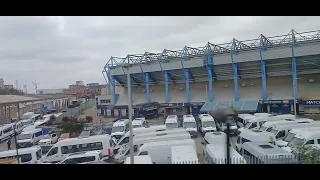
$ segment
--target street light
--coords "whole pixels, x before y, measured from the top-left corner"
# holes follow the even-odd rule
[[[220,123],[223,123],[227,124],[227,128],[226,133],[227,137],[226,144],[226,156],[227,154],[226,164],[231,164],[230,145],[230,124],[235,120],[236,114],[230,107],[222,106],[220,106],[216,108],[208,113],[216,120]]]
[[[127,77],[128,95],[128,109],[129,127],[129,138],[130,156],[130,160],[131,164],[134,164],[134,156],[133,139],[132,116],[132,101],[131,84],[131,78],[129,68],[133,66],[129,64],[122,66],[126,69]]]

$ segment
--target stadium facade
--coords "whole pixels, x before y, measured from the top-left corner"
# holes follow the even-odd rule
[[[213,106],[221,104],[238,106],[238,110],[280,113],[292,113],[294,100],[296,99],[297,113],[320,113],[320,42],[319,31],[314,31],[298,33],[292,29],[288,34],[279,36],[267,37],[260,35],[257,39],[241,41],[234,39],[229,43],[223,44],[216,44],[208,43],[203,47],[194,48],[185,46],[182,50],[164,50],[160,53],[149,53],[130,55],[123,58],[111,57],[104,67],[103,73],[109,87],[110,93],[107,97],[110,103],[97,103],[101,115],[108,116],[123,116],[127,115],[128,93],[127,73],[130,73],[133,105],[142,105],[146,107],[148,103],[158,102],[160,107],[154,109],[160,109],[155,113],[174,114],[183,114],[188,113],[199,114],[201,108],[207,102]],[[120,93],[116,94],[115,86],[122,86]]]

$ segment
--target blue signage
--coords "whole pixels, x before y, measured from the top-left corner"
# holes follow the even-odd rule
[[[320,100],[307,100],[303,101],[303,104],[307,106],[320,106]]]

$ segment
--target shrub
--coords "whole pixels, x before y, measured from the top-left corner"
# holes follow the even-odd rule
[[[297,152],[299,152],[300,158],[300,163],[303,164],[319,164],[320,162],[320,149],[310,146],[302,145],[298,145],[297,148]]]
[[[93,117],[91,116],[87,116],[85,117],[86,123],[92,123],[93,121]]]

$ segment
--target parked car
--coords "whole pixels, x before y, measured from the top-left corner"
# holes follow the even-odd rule
[[[40,140],[38,144],[40,145],[44,145],[53,144],[57,142],[58,141],[58,137],[56,133],[49,133],[45,135],[44,135],[43,139]]]
[[[70,135],[70,133],[65,133],[61,134],[58,140],[58,142],[62,140],[71,138]]]

